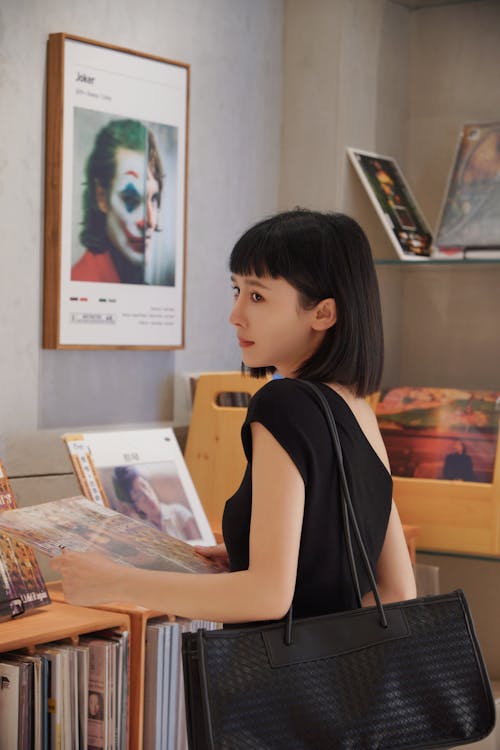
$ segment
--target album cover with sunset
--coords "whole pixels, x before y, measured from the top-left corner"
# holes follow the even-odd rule
[[[410,477],[491,483],[493,478],[500,412],[500,392],[424,387],[400,387],[382,391],[376,409],[377,418],[389,456],[392,474],[401,477]]]

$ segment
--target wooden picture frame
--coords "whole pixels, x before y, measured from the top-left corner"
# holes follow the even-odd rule
[[[47,77],[43,347],[50,349],[178,349],[184,346],[185,259],[186,253],[189,93],[190,65],[63,33],[49,35],[47,58]]]

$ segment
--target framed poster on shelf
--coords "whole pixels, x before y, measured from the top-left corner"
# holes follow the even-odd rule
[[[54,349],[163,349],[182,348],[184,340],[184,270],[185,262],[189,75],[189,65],[65,34],[51,34],[48,41],[47,76],[44,295],[43,347]]]
[[[214,544],[215,540],[208,521],[185,463],[172,428],[156,428],[147,430],[125,430],[113,432],[89,433],[75,435],[67,434],[63,436],[68,448],[73,467],[83,493],[87,498],[130,517],[143,521],[170,535],[192,544]]]
[[[466,257],[491,260],[500,258],[500,121],[488,124],[467,124],[463,126],[450,175],[445,199],[441,214],[436,240],[436,244],[441,252],[458,247],[464,251]]]
[[[432,243],[432,234],[395,160],[390,157],[353,148],[347,148],[348,155],[368,195],[399,258],[403,260],[414,261],[427,260],[431,253]]]

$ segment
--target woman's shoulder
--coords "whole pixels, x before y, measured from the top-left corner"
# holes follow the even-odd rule
[[[253,396],[250,401],[249,408],[249,414],[262,409],[276,411],[280,411],[284,409],[289,409],[293,406],[298,407],[305,404],[310,405],[310,396],[300,384],[296,380],[288,378],[276,378],[269,381],[260,388]]]

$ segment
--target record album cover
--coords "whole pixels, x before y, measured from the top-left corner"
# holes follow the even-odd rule
[[[388,453],[393,476],[439,479],[487,483],[492,483],[498,436],[500,401],[500,392],[466,390],[449,388],[399,387],[383,391],[376,407],[377,418]]]
[[[347,148],[348,155],[370,199],[399,258],[411,261],[426,259],[431,255],[432,234],[394,158],[352,148]]]
[[[2,533],[0,528],[0,618],[16,616],[37,607],[48,604],[50,600],[41,571],[33,551],[29,546]],[[4,468],[0,461],[0,517],[3,512],[16,508],[15,498],[11,486]]]
[[[138,519],[167,534],[189,543],[211,545],[215,543],[212,531],[186,465],[172,428],[157,428],[144,430],[127,430],[63,435],[82,491],[85,496],[130,518]]]
[[[456,247],[464,248],[466,256],[486,258],[500,258],[500,122],[486,124],[466,124],[461,131],[437,234],[436,243],[441,251]]]
[[[0,531],[26,542],[51,558],[60,554],[62,546],[70,550],[99,552],[122,564],[141,568],[189,573],[219,573],[220,568],[200,555],[186,542],[168,535],[153,526],[98,504],[80,496],[48,502],[20,509],[7,511],[0,515]]]

